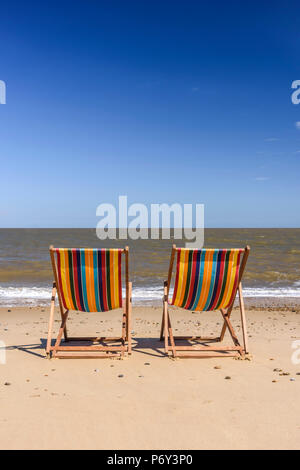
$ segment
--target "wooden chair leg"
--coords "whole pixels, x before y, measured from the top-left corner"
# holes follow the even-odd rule
[[[128,335],[127,326],[126,306],[125,305],[123,309],[122,324],[122,343],[123,349],[121,353],[122,358],[123,357],[125,353],[125,343],[127,339]]]
[[[248,352],[248,340],[247,327],[245,311],[244,306],[244,301],[242,291],[242,285],[243,284],[239,283],[238,292],[239,290],[239,302],[240,306],[241,320],[243,337],[243,341],[245,353],[246,355]]]
[[[64,315],[59,331],[55,345],[53,349],[53,356],[55,356],[57,349],[60,345],[66,324],[69,312],[69,310],[67,310]]]
[[[168,306],[168,281],[164,281],[164,291],[163,306],[163,310],[161,326],[160,337],[160,341],[162,341],[164,339],[165,335],[164,333],[165,329],[165,302],[166,302]]]
[[[126,340],[127,342],[128,334],[127,317],[126,312],[126,308],[124,305],[123,309],[122,322],[122,338],[123,336],[125,341]]]
[[[220,342],[222,342],[224,338],[226,332],[227,326],[226,321],[225,323],[225,319],[224,322],[220,336]],[[233,307],[233,304],[227,311],[227,317],[230,318]],[[222,315],[224,314],[221,311]]]
[[[60,293],[58,290],[57,294],[58,293],[59,304],[61,317],[61,321],[63,322],[64,317],[65,313],[64,308],[62,304]],[[63,332],[64,338],[66,342],[69,340],[67,331],[67,327],[65,325]]]
[[[228,328],[230,334],[235,345],[236,346],[240,346],[240,344],[237,336],[231,323],[227,312],[224,312],[223,308],[221,311],[221,312],[227,328]]]
[[[160,336],[160,340],[161,342],[164,338],[164,308],[163,306],[163,311],[162,315],[161,326]]]
[[[240,353],[243,358],[244,354],[244,350],[241,346],[238,338],[230,321],[228,313],[221,309],[221,312],[224,319],[225,324],[229,331],[231,337],[235,346],[237,347],[241,347]]]
[[[129,299],[127,317],[127,333],[128,349],[128,353],[130,356],[132,352],[132,348],[131,329],[131,325],[132,305],[132,282],[130,282],[129,285]]]
[[[165,352],[168,356],[168,352],[169,334],[169,326],[168,313],[167,294],[167,286],[165,282],[164,289],[164,293],[163,310],[164,330],[165,348]]]
[[[46,351],[47,356],[50,357],[50,352],[52,336],[53,327],[54,319],[55,303],[56,289],[56,285],[57,284],[53,283],[52,294],[51,300],[50,311],[49,323],[47,340]]]
[[[174,338],[172,328],[169,313],[167,309],[168,323],[168,329],[170,340],[171,345],[173,354],[174,359],[176,356],[176,350]]]

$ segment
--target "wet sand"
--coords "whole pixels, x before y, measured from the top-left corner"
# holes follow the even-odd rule
[[[161,316],[161,307],[134,307],[133,312],[133,355],[123,360],[112,359],[66,360],[45,358],[45,346],[49,311],[46,307],[0,309],[0,340],[6,344],[6,364],[0,364],[0,449],[283,449],[298,449],[300,444],[300,351],[298,365],[292,363],[292,343],[300,338],[300,308],[287,306],[279,309],[274,306],[264,309],[248,308],[247,313],[251,360],[238,360],[231,358],[171,360],[163,356],[162,343],[158,341]],[[120,332],[121,325],[120,311],[101,314],[70,314],[69,333],[82,335],[98,333],[113,335]],[[216,313],[192,313],[175,310],[171,315],[174,330],[179,334],[194,333],[218,334],[222,326],[221,316]],[[234,326],[240,333],[238,313],[235,309],[232,317]],[[230,345],[230,339],[226,335],[225,342]],[[59,324],[59,314],[57,314],[56,329]]]

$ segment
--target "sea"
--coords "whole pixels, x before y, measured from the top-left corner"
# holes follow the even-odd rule
[[[133,283],[133,304],[138,305],[161,305],[163,290],[163,282],[167,275],[172,245],[184,246],[184,240],[164,239],[152,240],[98,240],[95,229],[0,229],[0,307],[48,305],[50,300],[53,277],[49,254],[49,246],[75,248],[87,247],[94,248],[110,248],[129,246],[130,254],[130,279]],[[233,229],[205,229],[204,248],[241,248],[250,244],[251,250],[243,280],[244,296],[255,303],[273,304],[300,303],[300,229],[253,228]]]

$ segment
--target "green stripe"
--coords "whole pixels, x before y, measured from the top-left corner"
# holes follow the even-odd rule
[[[76,300],[74,288],[73,269],[72,254],[70,250],[68,250],[69,267],[69,271],[70,285],[72,299],[75,309],[78,310],[78,308]]]

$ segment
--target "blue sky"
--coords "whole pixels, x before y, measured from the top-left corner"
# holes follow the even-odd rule
[[[5,81],[7,88],[6,104],[0,106],[1,197],[0,227],[93,227],[97,224],[96,207],[103,202],[116,203],[118,195],[128,195],[128,203],[205,203],[205,225],[209,227],[300,227],[299,195],[300,131],[295,125],[300,119],[300,107],[291,103],[291,82],[300,78],[300,8],[298,2],[274,2],[126,1],[89,1],[17,2],[12,0],[1,6],[1,56],[0,79]]]

